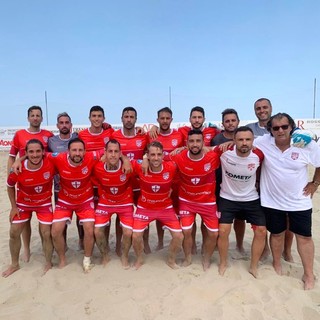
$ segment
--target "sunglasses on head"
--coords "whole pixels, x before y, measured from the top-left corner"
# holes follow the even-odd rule
[[[282,125],[280,126],[276,126],[272,127],[272,130],[277,131],[279,131],[281,127],[282,130],[287,130],[289,127],[289,125]]]

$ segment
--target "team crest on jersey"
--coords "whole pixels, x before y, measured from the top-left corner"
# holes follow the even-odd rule
[[[111,193],[115,195],[116,194],[118,193],[118,188],[116,187],[111,187],[110,189]]]
[[[130,160],[134,160],[134,153],[127,153],[126,155]]]
[[[142,145],[142,140],[136,140],[136,145],[137,147],[141,147]]]
[[[76,189],[80,187],[81,183],[80,181],[72,181],[71,183],[74,188]]]
[[[104,140],[105,145],[109,140],[109,137],[105,137]]]
[[[211,134],[206,134],[205,136],[205,140],[211,140]]]
[[[173,147],[176,147],[178,144],[178,140],[176,139],[172,139],[171,143]]]
[[[126,174],[122,174],[120,177],[120,181],[123,182],[126,180]]]
[[[35,193],[41,193],[43,189],[43,187],[42,186],[38,186],[33,189],[37,192]]]
[[[48,180],[50,177],[50,172],[46,172],[43,174],[43,178],[46,180]]]
[[[163,179],[166,180],[170,179],[169,178],[169,172],[165,172],[163,175]]]
[[[252,171],[253,169],[254,171],[255,165],[254,163],[250,163],[249,165],[248,163],[248,170]]]
[[[88,173],[88,171],[89,171],[87,166],[83,168],[82,169],[82,174],[84,174],[84,175]]]
[[[194,185],[196,185],[200,182],[200,178],[192,178],[191,181]]]
[[[212,164],[208,163],[204,165],[204,169],[206,172],[210,170],[211,166],[211,165]]]
[[[152,188],[153,192],[155,192],[155,193],[159,191],[160,190],[160,186],[158,185],[153,185]]]
[[[43,139],[46,144],[48,141],[48,137],[44,136]]]
[[[297,160],[299,157],[299,153],[295,152],[292,152],[291,155],[292,160]]]

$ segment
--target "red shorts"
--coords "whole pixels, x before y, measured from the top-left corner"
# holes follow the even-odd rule
[[[24,207],[18,206],[19,214],[20,214],[20,218],[16,215],[13,219],[12,223],[22,223],[30,220],[32,216],[32,212],[36,212],[37,217],[38,221],[42,224],[46,224],[51,225],[53,220],[53,209],[52,205],[45,205],[45,206],[38,207],[40,206],[34,207]]]
[[[95,227],[103,227],[109,225],[110,223],[111,218],[114,213],[117,214],[120,220],[120,223],[122,227],[127,228],[132,230],[133,224],[133,212],[134,210],[133,205],[111,206],[104,205],[100,204],[99,203],[95,211]]]
[[[94,222],[95,220],[94,203],[92,199],[88,201],[77,205],[66,204],[58,200],[55,209],[53,216],[53,223],[56,222],[66,221],[69,223],[71,223],[73,211],[76,214],[81,225],[84,222]]]
[[[179,212],[181,225],[182,229],[189,229],[193,226],[197,212],[200,215],[205,225],[208,230],[213,232],[218,231],[219,227],[219,222],[218,217],[217,208],[216,204],[210,204],[206,205],[192,202],[187,202],[180,199],[179,206]]]
[[[166,228],[174,232],[182,232],[179,221],[175,212],[173,208],[171,207],[160,210],[154,210],[138,207],[136,211],[133,215],[134,222],[133,225],[133,232],[143,232],[148,226],[151,222],[155,220],[160,221],[164,228]]]

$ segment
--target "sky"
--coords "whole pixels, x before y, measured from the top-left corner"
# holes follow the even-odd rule
[[[319,37],[320,1],[272,0],[232,0],[228,1],[170,0],[82,1],[13,0],[2,2],[0,13],[0,107],[1,113],[0,126],[27,126],[27,109],[33,105],[40,105],[44,112],[44,125],[55,125],[57,114],[64,111],[69,113],[74,124],[88,124],[89,109],[94,105],[103,106],[108,123],[120,123],[122,109],[127,106],[134,106],[138,113],[138,123],[156,122],[157,110],[171,105],[175,122],[188,121],[190,109],[195,106],[204,106],[207,121],[219,121],[224,108],[235,108],[242,120],[255,120],[253,108],[254,101],[264,96],[272,100],[273,112],[286,112],[295,118],[313,118],[313,113],[320,118],[318,91],[314,110],[314,79],[320,87],[320,44]],[[45,92],[47,92],[47,105],[45,101]]]

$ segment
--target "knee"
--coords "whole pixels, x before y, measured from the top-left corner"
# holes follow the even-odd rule
[[[266,235],[267,235],[267,231],[265,227],[257,227],[254,232],[255,236],[261,238],[265,239]]]

